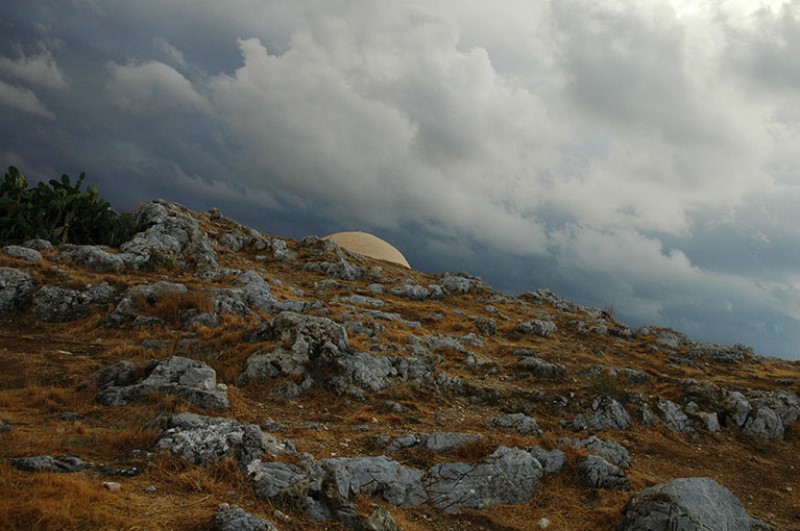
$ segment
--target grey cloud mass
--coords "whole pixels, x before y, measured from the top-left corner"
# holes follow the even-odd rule
[[[800,71],[795,56],[800,43],[800,2],[635,0],[482,3],[457,1],[209,1],[145,0],[129,3],[41,0],[11,1],[0,6],[0,156],[34,179],[84,171],[120,210],[159,195],[199,209],[218,207],[260,230],[294,237],[345,230],[370,230],[391,241],[421,270],[463,269],[479,274],[500,288],[514,293],[547,287],[580,303],[614,307],[618,317],[633,325],[655,324],[677,328],[701,340],[750,344],[764,354],[800,359]]]

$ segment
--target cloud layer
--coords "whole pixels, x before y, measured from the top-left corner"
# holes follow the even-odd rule
[[[36,0],[37,9],[0,8],[5,41],[0,42],[0,125],[6,137],[3,158],[40,177],[86,170],[122,208],[159,194],[199,208],[226,206],[244,222],[291,236],[351,229],[373,230],[399,244],[419,268],[473,270],[505,289],[524,292],[545,285],[586,304],[614,306],[619,316],[633,323],[675,326],[701,339],[753,344],[764,353],[800,358],[800,211],[795,207],[800,199],[800,70],[790,51],[800,46],[800,2],[587,1],[531,2],[513,0],[497,5],[439,0],[428,2],[337,1],[213,2],[144,1],[112,9],[101,3]]]

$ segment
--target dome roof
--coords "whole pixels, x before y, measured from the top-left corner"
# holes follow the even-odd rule
[[[358,231],[353,232],[340,232],[326,236],[326,239],[330,239],[343,248],[361,255],[394,263],[410,268],[409,263],[400,251],[390,244],[383,240],[371,234]]]

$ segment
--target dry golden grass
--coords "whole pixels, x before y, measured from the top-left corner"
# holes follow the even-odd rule
[[[231,408],[223,415],[258,425],[268,417],[285,424],[286,430],[274,434],[317,458],[377,455],[385,451],[374,443],[376,435],[395,437],[406,433],[444,431],[488,434],[487,438],[447,455],[407,450],[390,456],[405,464],[424,469],[443,461],[477,462],[500,446],[557,448],[560,437],[586,436],[561,427],[598,393],[625,399],[631,391],[680,401],[679,378],[705,378],[725,387],[798,391],[799,363],[772,361],[745,367],[701,363],[698,368],[669,365],[666,352],[653,352],[648,337],[625,341],[614,337],[575,333],[568,323],[586,316],[562,312],[527,295],[521,302],[494,302],[498,332],[473,351],[498,364],[498,374],[477,374],[463,367],[464,355],[444,348],[435,353],[443,359],[437,370],[461,377],[476,388],[491,387],[507,396],[498,404],[473,403],[470,398],[437,393],[434,388],[405,383],[368,395],[365,401],[343,396],[319,385],[296,400],[279,397],[273,390],[293,378],[281,378],[240,388],[235,383],[249,355],[274,348],[274,340],[252,335],[270,315],[223,316],[219,327],[179,330],[180,314],[187,309],[213,310],[208,289],[226,284],[200,282],[190,269],[101,274],[45,260],[41,265],[24,267],[40,282],[79,287],[105,281],[120,289],[166,279],[188,285],[190,293],[139,302],[141,312],[164,319],[168,326],[149,329],[107,329],[99,325],[112,308],[99,308],[91,315],[74,323],[42,324],[27,314],[0,321],[0,418],[14,427],[0,437],[0,529],[209,529],[217,503],[238,503],[250,512],[270,519],[275,506],[290,514],[292,521],[278,523],[281,530],[345,529],[342,524],[312,522],[289,504],[272,506],[258,499],[232,459],[201,468],[160,453],[152,462],[129,459],[132,450],[154,450],[158,433],[143,427],[160,414],[197,410],[181,398],[153,394],[141,403],[113,409],[95,404],[92,379],[99,369],[124,360],[139,362],[179,354],[204,360],[217,371],[218,381],[227,383]],[[797,500],[797,478],[800,471],[800,428],[790,429],[783,443],[761,443],[725,430],[693,440],[661,427],[649,428],[637,424],[629,431],[598,434],[629,447],[634,464],[628,475],[636,490],[679,477],[710,476],[734,491],[753,515],[768,520],[778,529],[800,529],[800,504]],[[540,518],[547,518],[556,530],[611,530],[619,523],[623,506],[633,493],[598,491],[582,487],[577,480],[578,462],[585,452],[567,447],[568,465],[562,474],[547,477],[529,503],[445,514],[428,505],[388,509],[404,530],[530,530]],[[404,356],[410,336],[475,334],[474,316],[486,313],[474,296],[453,296],[441,301],[408,301],[387,292],[382,310],[422,323],[416,330],[397,322],[381,321],[380,353]],[[313,300],[315,283],[326,277],[302,270],[296,263],[254,262],[254,252],[235,253],[219,250],[223,267],[257,270],[265,279],[282,281],[271,289],[279,299]],[[93,472],[60,475],[24,473],[11,467],[7,457],[67,453],[111,467],[140,466],[145,472],[134,478],[105,477]],[[523,405],[531,410],[546,434],[536,439],[487,427],[489,419]],[[567,365],[568,377],[549,381],[517,373],[514,348],[533,348],[542,359]],[[560,331],[548,338],[527,337],[513,330],[519,322],[535,318],[543,312],[554,315]],[[362,267],[381,265],[387,288],[408,277],[423,286],[436,282],[432,276],[395,265],[365,259]],[[651,373],[651,383],[634,387],[606,373],[587,379],[585,369],[596,366],[633,368]],[[199,217],[204,229],[217,234],[236,229],[227,223]],[[350,347],[369,352],[377,341],[364,335],[351,335]],[[354,500],[362,514],[369,514],[382,501],[360,496]],[[404,414],[388,412],[377,406],[385,400],[397,401],[411,410]],[[365,280],[344,282],[351,292],[372,296]],[[341,322],[345,304],[329,302],[330,318]],[[572,393],[567,408],[551,407],[552,398]],[[123,490],[113,494],[100,486],[107,480],[120,481]],[[0,266],[19,267],[19,262],[0,255]],[[182,339],[195,340],[200,347],[175,348]],[[164,340],[166,345],[144,349],[144,340]],[[81,415],[77,420],[61,420],[66,411]],[[144,491],[150,484],[158,489],[154,495]],[[533,400],[534,392],[544,393],[544,400]],[[305,295],[296,295],[293,286],[305,290]],[[789,377],[796,383],[778,384]]]
[[[168,323],[175,324],[179,324],[181,315],[184,311],[192,309],[202,312],[208,312],[213,311],[213,302],[209,293],[201,289],[191,289],[186,292],[180,293],[171,293],[160,297],[154,301],[149,301],[140,295],[134,297],[134,302],[138,310],[144,315],[161,318]]]

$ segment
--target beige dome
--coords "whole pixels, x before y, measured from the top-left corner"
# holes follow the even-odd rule
[[[354,232],[341,232],[329,235],[325,239],[330,239],[343,248],[361,255],[394,263],[410,268],[409,263],[400,251],[385,241],[371,234],[363,232],[358,231]]]

